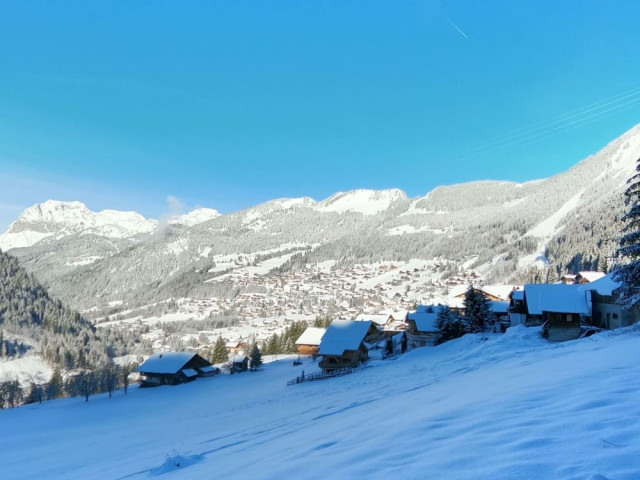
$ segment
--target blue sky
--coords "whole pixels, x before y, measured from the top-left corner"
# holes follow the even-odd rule
[[[84,201],[93,211],[108,208],[132,210],[157,218],[168,210],[167,196],[177,197],[188,208],[207,206],[229,213],[273,198],[308,196],[321,200],[336,192],[360,188],[401,188],[411,196],[422,196],[436,186],[483,179],[526,181],[562,172],[640,122],[640,1],[489,1],[333,1],[273,0],[82,2],[17,1],[0,3],[0,231],[26,207],[49,198]]]

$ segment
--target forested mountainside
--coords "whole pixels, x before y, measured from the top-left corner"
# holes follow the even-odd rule
[[[96,307],[105,310],[112,304],[133,308],[175,298],[232,297],[242,292],[243,285],[225,280],[225,273],[275,257],[280,257],[279,271],[330,260],[341,266],[382,261],[437,258],[478,269],[489,282],[517,282],[534,278],[542,280],[582,269],[605,269],[611,262],[619,233],[625,185],[640,155],[640,125],[569,170],[551,178],[523,183],[484,181],[436,188],[424,197],[410,199],[400,190],[342,192],[319,203],[309,198],[274,200],[243,211],[220,216],[216,211],[188,222],[154,222],[131,213],[121,215],[88,212],[76,204],[90,228],[82,230],[75,221],[69,226],[69,215],[51,213],[44,223],[37,212],[62,212],[72,207],[61,202],[52,202],[15,221],[8,233],[0,237],[0,245],[11,249],[28,271],[35,274],[53,294],[81,311]]]
[[[125,339],[119,334],[116,340],[108,330],[101,330],[99,337],[94,326],[77,312],[63,305],[61,301],[51,298],[45,288],[19,265],[17,259],[0,251],[0,357],[7,359],[17,358],[29,353],[39,352],[44,359],[52,365],[65,369],[84,368],[91,368],[108,363],[116,353],[123,353],[126,343]],[[110,345],[117,345],[121,351],[117,352]]]

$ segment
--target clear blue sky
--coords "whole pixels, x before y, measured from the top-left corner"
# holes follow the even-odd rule
[[[273,198],[307,196],[320,200],[336,192],[360,188],[401,188],[411,196],[422,196],[436,186],[481,179],[532,180],[562,172],[640,121],[640,1],[376,1],[272,0],[250,1],[64,1],[7,1],[0,3],[0,230],[4,230],[22,209],[49,198],[82,201],[95,210],[110,208],[134,210],[156,218],[167,211],[167,196],[178,197],[187,207],[208,206],[229,213]]]

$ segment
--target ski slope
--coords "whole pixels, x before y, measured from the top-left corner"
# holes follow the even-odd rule
[[[290,358],[263,365],[262,371],[200,379],[190,384],[152,389],[132,388],[127,396],[117,391],[110,400],[105,394],[85,399],[64,399],[0,412],[4,434],[0,438],[2,479],[201,479],[209,478],[270,479],[295,478],[322,479],[387,478],[632,480],[640,478],[640,348],[640,331],[630,328],[561,344],[550,344],[539,337],[539,330],[514,327],[504,335],[489,336],[486,341],[473,334],[434,348],[422,348],[391,360],[372,360],[369,368],[348,376],[286,387],[286,382],[302,372],[311,373],[316,368],[309,360],[295,368]]]

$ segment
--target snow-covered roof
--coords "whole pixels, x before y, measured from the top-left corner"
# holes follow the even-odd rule
[[[468,289],[469,289],[469,285],[465,285],[461,284],[460,285],[456,285],[451,288],[449,293],[448,296],[450,298],[456,297],[463,296]]]
[[[596,271],[582,271],[578,273],[577,278],[578,276],[584,279],[588,282],[593,282],[604,277],[605,277],[606,274],[602,272]]]
[[[507,313],[509,305],[509,301],[491,301],[490,304],[490,310],[494,313]]]
[[[613,274],[609,274],[601,278],[593,281],[589,283],[583,284],[579,286],[580,290],[584,291],[588,291],[595,290],[599,295],[606,296],[611,296],[613,292],[622,286],[622,283],[614,280],[613,278]]]
[[[322,339],[319,349],[319,354],[324,355],[341,355],[348,350],[358,350],[373,322],[367,321],[334,320],[327,329]]]
[[[206,366],[204,367],[200,367],[199,370],[204,373],[209,373],[214,372],[218,369],[216,367],[212,366]]]
[[[407,318],[408,312],[409,314],[408,310],[399,310],[401,311],[392,312],[391,315],[395,321],[403,321]]]
[[[143,373],[175,374],[180,370],[196,355],[195,353],[179,352],[165,352],[154,354],[142,364],[138,367],[137,371]]]
[[[390,314],[359,314],[355,319],[355,321],[371,321],[379,325],[385,325],[389,319]]]
[[[196,370],[192,369],[188,368],[190,369],[182,369],[182,372],[188,377],[194,377],[198,375],[198,373]]]
[[[586,293],[579,285],[553,284],[527,284],[524,289],[529,314],[540,315],[544,312],[565,313],[573,313],[587,315],[591,314],[589,304]]]
[[[513,300],[520,300],[520,301],[524,300],[524,290],[518,290],[514,291],[512,296]]]
[[[416,324],[416,329],[420,332],[436,332],[440,330],[436,327],[437,321],[437,308],[432,312],[420,311],[418,310],[414,313],[409,313],[408,320],[413,320]]]
[[[323,336],[326,330],[322,328],[312,327],[308,327],[298,339],[296,342],[296,345],[320,345]]]
[[[246,355],[240,354],[236,354],[231,357],[230,360],[233,363],[242,363],[248,358]]]
[[[482,291],[487,294],[501,299],[506,301],[509,297],[509,295],[516,287],[513,285],[487,285],[482,287]]]

